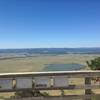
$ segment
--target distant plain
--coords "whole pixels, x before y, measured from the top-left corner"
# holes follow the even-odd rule
[[[45,66],[45,64],[71,64],[75,63],[84,65],[87,70],[87,68],[86,61],[89,60],[93,59],[97,57],[100,57],[100,54],[60,54],[56,55],[48,54],[32,54],[32,56],[26,56],[10,54],[11,55],[6,55],[0,56],[0,73],[18,72],[28,72],[26,71],[30,72],[43,71],[43,70]]]

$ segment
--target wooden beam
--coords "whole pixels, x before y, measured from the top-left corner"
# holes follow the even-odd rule
[[[85,79],[85,85],[91,85],[91,78],[87,77]],[[91,89],[85,89],[85,95],[91,95],[92,94],[92,93]],[[90,97],[85,99],[86,100],[91,100],[91,96]]]
[[[15,77],[29,77],[42,76],[62,76],[66,75],[64,76],[69,75],[69,77],[73,76],[72,77],[76,76],[83,77],[96,77],[100,76],[100,71],[93,71],[89,70],[87,71],[59,71],[45,72],[30,72],[16,73],[2,73],[0,74],[0,78],[2,78],[7,77],[5,78],[9,77],[8,78],[12,77],[10,78]]]

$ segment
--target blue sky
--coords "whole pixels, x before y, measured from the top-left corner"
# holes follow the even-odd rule
[[[100,47],[100,1],[98,0],[0,0],[0,48],[33,48],[52,47]]]

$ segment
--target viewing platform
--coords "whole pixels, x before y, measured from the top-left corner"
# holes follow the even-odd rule
[[[33,97],[17,99],[9,99],[12,100],[73,100],[77,99],[88,100],[92,100],[92,96],[97,96],[100,94],[96,94],[91,91],[94,89],[100,89],[100,84],[95,84],[92,79],[95,78],[100,77],[100,71],[53,71],[51,72],[32,72],[14,73],[1,73],[0,76],[0,91],[1,93],[8,92],[28,91],[37,90],[41,91],[46,90],[46,91],[57,90],[80,90],[80,89],[84,90],[84,94],[78,95],[72,94],[74,95],[68,95],[63,93],[61,96],[53,96],[37,97]],[[83,83],[84,84],[78,84],[70,83],[70,79],[73,79],[77,81],[78,77]]]

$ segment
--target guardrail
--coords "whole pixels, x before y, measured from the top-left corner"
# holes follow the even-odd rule
[[[92,94],[92,89],[99,89],[100,87],[100,85],[95,84],[91,84],[92,77],[93,78],[100,77],[100,71],[55,71],[51,72],[31,72],[15,73],[4,73],[0,74],[0,92],[12,92],[28,90],[68,90],[83,89],[85,90],[85,94],[81,95],[67,95],[63,97],[63,100],[67,98],[69,99],[67,100],[71,100],[75,98],[77,99],[80,98],[87,100],[91,100],[91,97],[94,95],[98,95],[96,94]],[[84,84],[80,85],[70,85],[69,83],[69,79],[72,78],[84,78]],[[52,98],[52,99],[50,100],[54,100],[53,99],[54,98],[58,98],[56,96],[54,97],[50,97],[48,98]],[[59,100],[62,100],[62,97],[59,97]],[[45,99],[43,98],[43,100],[47,100]]]

